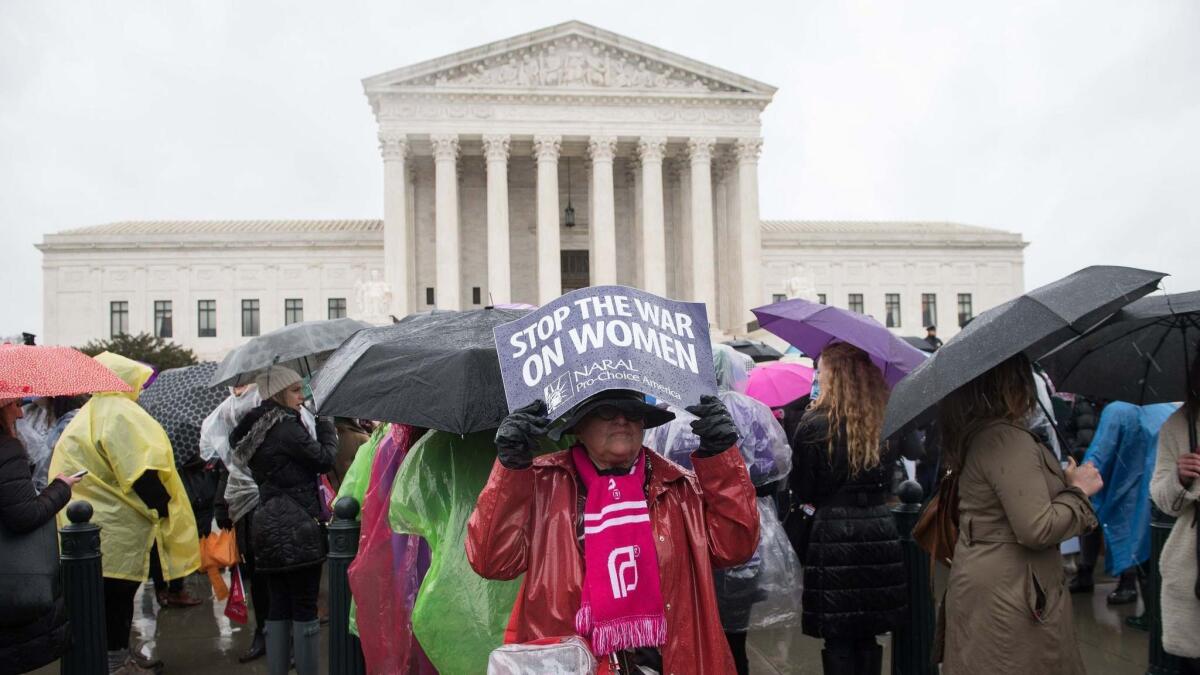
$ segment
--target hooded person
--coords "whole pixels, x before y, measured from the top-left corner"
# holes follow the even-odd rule
[[[587,399],[568,412],[564,426],[578,441],[571,449],[533,458],[536,439],[550,429],[541,400],[512,412],[495,434],[498,457],[467,525],[466,554],[471,567],[483,578],[505,580],[526,574],[510,618],[506,641],[517,644],[554,636],[581,635],[610,672],[633,673],[642,665],[659,672],[707,675],[736,671],[720,621],[712,569],[744,564],[754,553],[759,537],[759,521],[753,485],[737,445],[739,431],[719,398],[707,395],[687,411],[698,418],[691,425],[701,443],[691,458],[694,474],[642,445],[643,431],[670,422],[673,413],[646,403],[642,395],[628,390],[607,390]]]
[[[731,415],[740,436],[739,449],[756,489],[760,523],[760,542],[753,557],[743,565],[713,571],[721,620],[734,660],[738,675],[745,675],[749,670],[746,642],[749,630],[781,627],[799,619],[800,564],[779,521],[776,498],[792,468],[791,450],[783,428],[769,406],[743,393],[748,380],[745,356],[728,345],[714,344],[713,359],[719,398]],[[691,423],[697,418],[685,411],[672,409],[676,419],[645,432],[645,446],[688,469],[692,469],[691,456],[699,447],[701,439],[692,432]]]
[[[101,546],[110,672],[139,673],[161,668],[161,662],[148,662],[129,650],[134,595],[149,573],[151,550],[156,548],[165,580],[180,579],[199,569],[200,558],[196,524],[184,487],[175,466],[171,444],[163,428],[136,402],[141,390],[154,374],[152,367],[107,351],[94,358],[118,375],[133,391],[124,393],[98,393],[91,398],[65,428],[56,445],[49,469],[49,475],[69,474],[86,469],[90,474],[74,488],[74,497],[88,501],[95,511],[91,522],[102,527]],[[64,512],[59,514],[60,525],[66,525]]]
[[[318,670],[319,630],[317,603],[326,546],[322,519],[328,518],[318,487],[319,476],[333,467],[339,441],[332,419],[318,418],[316,440],[310,435],[300,414],[305,400],[303,380],[294,370],[274,365],[255,378],[262,403],[245,415],[230,434],[231,462],[247,467],[259,489],[259,500],[250,530],[256,573],[265,575],[270,598],[265,631],[269,675],[286,675],[289,670],[289,644],[294,645],[296,671],[301,675],[316,675]]]

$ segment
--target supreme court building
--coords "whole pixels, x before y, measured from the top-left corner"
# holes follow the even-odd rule
[[[852,223],[760,220],[758,162],[764,147],[760,116],[774,95],[775,87],[582,23],[570,22],[366,78],[363,87],[378,124],[384,191],[383,220],[118,222],[47,235],[43,242],[45,341],[73,345],[116,332],[156,332],[214,358],[254,335],[297,320],[362,315],[384,295],[388,311],[363,318],[379,320],[434,308],[459,309],[514,302],[541,304],[570,289],[599,284],[626,284],[671,297],[706,302],[715,330],[730,336],[753,331],[751,308],[797,294],[872,314],[899,332],[913,335],[943,311],[943,335],[953,334],[956,315],[976,313],[1023,290],[1023,243],[1018,234],[950,223]]]

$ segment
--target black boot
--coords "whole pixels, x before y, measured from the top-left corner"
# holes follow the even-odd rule
[[[856,667],[854,655],[843,650],[833,649],[822,649],[821,655],[824,675],[855,675],[855,667]]]
[[[1106,601],[1109,606],[1136,603],[1138,596],[1136,585],[1136,572],[1133,570],[1127,570],[1121,574],[1119,581],[1118,587],[1108,595]]]
[[[1075,576],[1071,581],[1069,585],[1069,591],[1072,593],[1091,593],[1094,589],[1093,566],[1080,564],[1077,568],[1077,572]]]
[[[262,657],[266,654],[266,640],[262,630],[256,630],[253,636],[252,641],[247,651],[238,658],[239,663],[247,663],[258,659]]]
[[[856,651],[854,655],[855,663],[854,675],[881,675],[882,665],[882,647],[875,642]]]

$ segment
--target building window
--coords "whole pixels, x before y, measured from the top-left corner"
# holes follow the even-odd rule
[[[120,335],[124,335],[128,333],[129,305],[128,301],[112,301],[110,304],[110,337],[116,337]]]
[[[472,287],[472,303],[475,305],[481,305],[481,287]]]
[[[285,299],[285,307],[284,324],[287,325],[303,321],[303,299]]]
[[[772,303],[776,303],[783,302],[787,300],[786,294],[777,294],[772,294]]]
[[[347,302],[345,298],[328,298],[328,319],[336,319],[345,318],[347,315]]]
[[[431,306],[435,304],[435,297],[434,288],[430,287],[426,287],[425,292],[425,303]]]
[[[216,304],[216,300],[198,300],[198,337],[216,337],[217,333]]]
[[[588,250],[562,250],[560,254],[561,280],[563,293],[590,285],[590,262]]]
[[[848,297],[848,309],[854,312],[860,313],[864,313],[864,305],[863,294],[857,293],[851,293]]]
[[[921,297],[921,302],[922,322],[924,327],[937,326],[937,307],[936,294],[928,293],[924,293]]]
[[[162,338],[169,338],[173,337],[172,301],[154,301],[154,336]]]
[[[885,316],[886,326],[890,328],[897,328],[901,326],[901,307],[900,294],[889,293],[885,295]]]
[[[827,304],[826,298],[826,294],[822,293],[818,293],[817,296],[817,302],[820,304]]]
[[[959,293],[957,297],[958,313],[958,323],[959,327],[964,327],[973,317],[973,310],[972,295],[969,293]]]
[[[241,304],[242,332],[242,336],[247,337],[251,337],[260,335],[260,301],[257,299],[242,299]]]

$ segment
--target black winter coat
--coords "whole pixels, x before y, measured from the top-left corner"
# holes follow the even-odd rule
[[[892,630],[900,624],[906,607],[906,578],[899,536],[886,501],[890,489],[891,469],[899,450],[886,445],[879,466],[849,477],[844,428],[836,436],[832,456],[828,449],[828,419],[822,411],[806,412],[793,440],[793,470],[789,479],[795,501],[814,505],[816,509],[804,557],[802,630],[805,634],[820,638],[846,639],[872,637]]]
[[[247,414],[230,435],[231,445],[238,456],[245,459],[260,492],[260,501],[254,516],[251,535],[255,556],[256,572],[282,572],[321,564],[325,558],[326,544],[324,528],[320,521],[321,505],[318,487],[319,476],[333,467],[338,447],[337,433],[332,420],[321,418],[317,424],[317,440],[312,440],[297,411],[286,408],[269,399]]]
[[[54,518],[55,514],[67,504],[71,495],[70,487],[61,481],[53,480],[40,495],[34,489],[28,455],[19,441],[9,436],[0,434],[0,522],[10,532],[16,534],[31,532]],[[63,600],[59,597],[53,609],[34,622],[20,627],[0,629],[0,674],[21,673],[36,669],[60,657],[67,643],[67,619]],[[4,611],[4,600],[0,597],[0,612]]]

